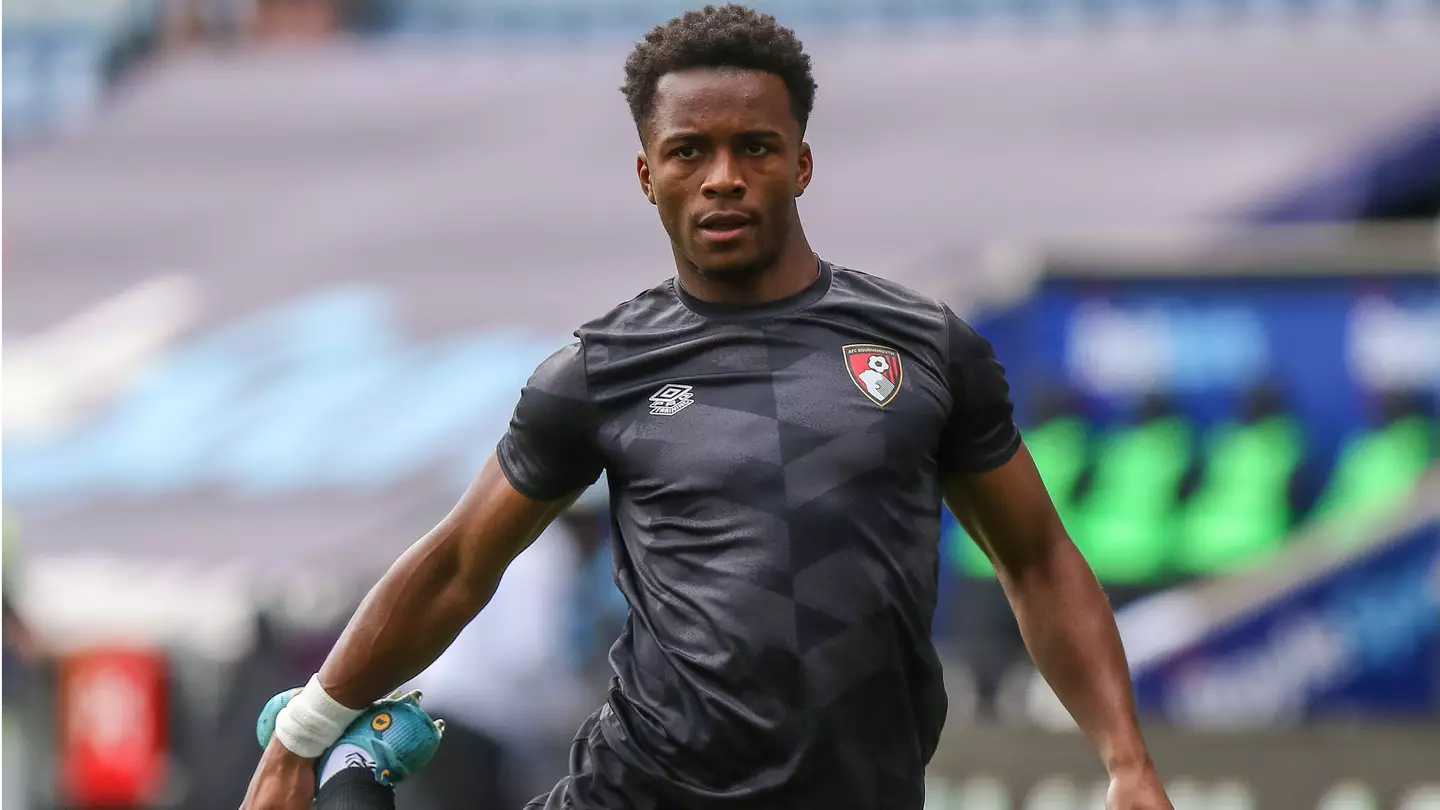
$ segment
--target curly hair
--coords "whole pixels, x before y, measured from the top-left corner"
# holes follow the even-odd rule
[[[809,57],[792,29],[780,25],[773,15],[763,14],[745,6],[732,3],[721,6],[707,5],[703,9],[688,11],[651,30],[634,49],[625,63],[625,82],[621,89],[626,99],[637,127],[644,137],[644,125],[652,110],[656,85],[665,74],[692,68],[717,67],[757,70],[777,75],[788,89],[792,110],[803,134],[813,107],[816,86]]]

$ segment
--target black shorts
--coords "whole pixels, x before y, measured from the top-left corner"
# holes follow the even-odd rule
[[[601,714],[607,710],[603,708],[588,717],[582,724],[571,746],[568,773],[550,793],[538,797],[525,806],[525,810],[658,810],[661,806],[654,786],[640,774],[620,761],[604,736],[599,725]]]

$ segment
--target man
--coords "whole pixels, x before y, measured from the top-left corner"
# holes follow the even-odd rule
[[[942,496],[994,560],[1034,658],[1088,736],[1111,774],[1111,810],[1170,809],[1138,730],[1126,665],[1111,611],[1086,563],[1067,537],[1011,418],[1007,384],[989,345],[944,306],[890,282],[818,260],[801,227],[795,202],[810,182],[814,159],[802,138],[816,92],[808,57],[791,31],[742,6],[689,12],[650,32],[627,60],[624,91],[640,135],[639,182],[671,239],[677,275],[576,331],[578,340],[543,362],[523,390],[508,432],[455,510],[395,564],[365,600],[321,670],[280,719],[253,780],[246,808],[300,810],[312,799],[314,758],[371,702],[427,666],[484,605],[506,566],[576,494],[606,473],[613,511],[615,576],[632,612],[611,657],[616,674],[606,704],[583,724],[571,750],[571,773],[531,808],[846,808],[920,810],[924,772],[943,726],[946,701],[930,630],[938,577],[938,535]],[[388,807],[389,791],[337,778],[319,794],[320,809]]]

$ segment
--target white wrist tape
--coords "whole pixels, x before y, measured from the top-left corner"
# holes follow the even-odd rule
[[[337,702],[325,692],[316,674],[279,714],[276,721],[275,734],[283,745],[294,754],[307,758],[317,758],[340,738],[346,729],[363,711],[349,708]]]

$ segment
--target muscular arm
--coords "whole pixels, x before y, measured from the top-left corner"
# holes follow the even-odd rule
[[[575,497],[599,477],[604,464],[595,442],[595,417],[589,403],[583,348],[578,342],[559,349],[539,365],[522,390],[507,432],[457,506],[429,533],[404,553],[366,597],[319,673],[320,684],[333,699],[351,708],[363,708],[432,664],[492,596],[504,570]]]
[[[539,365],[523,389],[508,430],[458,505],[430,532],[408,549],[367,595],[317,675],[329,698],[353,709],[362,709],[416,675],[436,659],[492,597],[505,569],[578,494],[597,480],[605,464],[595,440],[596,415],[589,401],[583,349],[578,341],[558,350]],[[304,810],[314,796],[314,764],[286,749],[276,734],[263,755],[242,807],[246,810]]]
[[[321,684],[334,699],[353,708],[368,706],[419,673],[435,660],[489,601],[510,561],[528,546],[573,498],[547,502],[533,501],[516,491],[491,457],[455,508],[432,530],[402,554],[362,602],[319,672]]]
[[[431,664],[491,598],[508,563],[529,545],[571,500],[539,501],[523,496],[512,486],[494,458],[489,459],[456,507],[430,532],[403,553],[362,602],[319,672],[320,683],[333,699],[357,710],[380,698]],[[241,810],[299,810],[310,806],[316,785],[313,763],[287,750],[276,734],[265,751],[251,781]]]
[[[1151,768],[1138,725],[1127,664],[1110,606],[1091,570],[1066,533],[1027,450],[1023,446],[1008,462],[989,472],[952,476],[945,484],[946,501],[954,513],[993,562],[1035,663],[1097,750],[1111,775]]]

